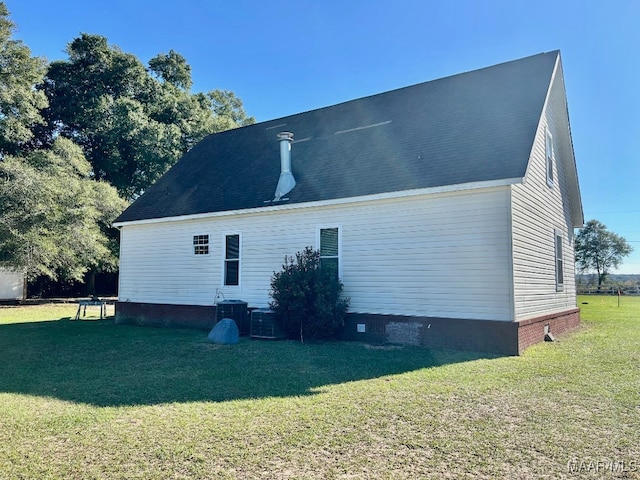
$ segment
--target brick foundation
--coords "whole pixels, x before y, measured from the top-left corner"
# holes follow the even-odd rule
[[[575,309],[553,314],[546,315],[516,322],[518,326],[518,353],[522,353],[525,349],[534,344],[545,340],[545,326],[549,325],[549,331],[554,337],[565,333],[579,326],[580,322],[579,309]]]
[[[436,348],[448,348],[488,352],[509,355],[519,355],[528,347],[545,339],[545,325],[549,325],[549,331],[555,336],[563,334],[579,325],[579,308],[567,311],[517,322],[424,317],[414,317],[387,315],[357,314],[348,314],[345,326],[341,336],[342,340],[362,341],[367,343],[412,345]],[[358,332],[358,325],[364,325],[364,332]]]
[[[179,305],[143,303],[131,302],[116,302],[115,309],[115,322],[118,324],[129,324],[147,326],[182,328],[196,328],[206,330],[210,330],[216,324],[216,306]]]
[[[362,314],[354,313],[348,314],[340,339],[348,341],[359,341],[375,344],[396,344],[421,346],[431,348],[450,348],[495,353],[509,355],[519,355],[528,347],[545,339],[545,326],[549,326],[549,332],[554,336],[561,335],[575,328],[580,324],[578,308],[515,322],[387,315]],[[210,329],[216,324],[216,306],[206,306],[159,304],[128,302],[116,302],[116,323],[164,327]],[[358,325],[364,325],[364,332],[358,332]]]

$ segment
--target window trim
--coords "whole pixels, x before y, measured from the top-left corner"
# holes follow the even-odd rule
[[[222,236],[222,260],[221,283],[224,287],[233,288],[240,288],[242,277],[241,273],[242,257],[242,236],[240,232],[225,232]],[[238,236],[238,259],[227,259],[227,238],[231,236]],[[230,260],[238,263],[238,284],[227,284],[227,264]]]
[[[559,292],[564,290],[564,278],[565,274],[564,267],[564,237],[562,231],[556,229],[554,232],[554,267],[555,275],[556,291]]]
[[[553,141],[553,137],[550,131],[547,126],[545,133],[545,166],[546,182],[549,187],[553,187],[554,183],[554,156],[555,151]]]
[[[210,255],[211,250],[210,235],[208,234],[193,234],[192,237],[192,249],[191,251],[193,256],[199,256],[206,255],[206,256]],[[204,251],[198,251],[200,246]],[[201,239],[204,243],[199,243]]]
[[[342,244],[342,224],[325,224],[316,226],[316,242],[317,250],[320,251],[321,249],[321,231],[327,229],[338,229],[338,253],[337,257],[338,261],[338,279],[342,282],[343,274],[342,259],[343,255]],[[336,258],[334,257],[325,257],[328,258]],[[320,257],[321,259],[324,257]]]

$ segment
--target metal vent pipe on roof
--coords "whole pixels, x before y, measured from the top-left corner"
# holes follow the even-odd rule
[[[273,202],[281,200],[283,196],[290,192],[295,187],[296,182],[291,171],[291,144],[293,140],[293,134],[289,132],[280,132],[277,136],[279,140],[280,144],[281,171]]]

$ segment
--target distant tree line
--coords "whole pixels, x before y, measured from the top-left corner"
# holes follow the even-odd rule
[[[204,93],[191,93],[191,69],[184,57],[172,50],[157,55],[145,66],[137,57],[109,44],[104,36],[83,33],[66,46],[67,59],[48,63],[44,59],[32,56],[29,48],[21,41],[13,38],[15,26],[4,3],[0,1],[0,266],[24,270],[30,280],[43,276],[61,281],[83,281],[96,272],[117,269],[118,235],[110,225],[129,203],[141,194],[194,145],[209,134],[253,123],[254,119],[246,115],[241,100],[228,90],[214,90]]]

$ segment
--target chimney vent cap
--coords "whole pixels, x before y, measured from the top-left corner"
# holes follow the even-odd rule
[[[292,141],[294,136],[293,133],[284,131],[277,134],[277,136],[280,141],[285,140]]]

